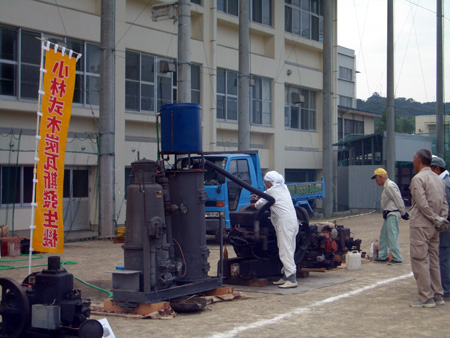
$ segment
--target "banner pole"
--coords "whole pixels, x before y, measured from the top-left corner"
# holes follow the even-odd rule
[[[31,265],[33,250],[33,233],[36,228],[35,223],[35,209],[37,205],[35,201],[36,189],[37,177],[36,179],[37,169],[37,162],[39,161],[38,154],[40,135],[39,137],[40,129],[40,117],[42,116],[41,107],[42,96],[45,94],[42,90],[43,75],[46,71],[44,68],[44,56],[45,50],[49,50],[50,42],[45,40],[41,39],[41,52],[40,69],[38,99],[38,104],[36,124],[35,147],[34,159],[33,178],[33,182],[31,210],[30,238],[29,251],[29,255],[28,274],[31,274]]]

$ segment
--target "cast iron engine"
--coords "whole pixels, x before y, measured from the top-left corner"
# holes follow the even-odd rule
[[[201,106],[190,103],[177,103],[160,106],[161,126],[161,150],[158,145],[158,161],[139,159],[131,164],[134,175],[134,182],[127,187],[126,228],[124,251],[124,269],[112,272],[112,289],[114,302],[126,309],[135,308],[144,303],[150,303],[162,300],[168,300],[214,289],[222,286],[221,276],[212,277],[208,275],[210,267],[208,262],[209,250],[206,243],[205,206],[207,196],[204,186],[204,167],[203,162],[195,164],[190,162],[191,154],[202,155],[201,124]],[[188,164],[183,167],[177,167],[178,156],[186,157]],[[169,164],[170,156],[173,156],[174,162]]]
[[[59,256],[50,256],[48,260],[48,268],[27,276],[21,285],[11,278],[0,278],[0,285],[2,289],[2,294],[0,306],[0,315],[2,319],[0,323],[0,337],[52,337],[71,336],[99,338],[103,337],[103,325],[96,320],[88,319],[90,315],[90,300],[82,300],[80,290],[73,288],[73,275],[61,268]]]
[[[207,276],[210,268],[208,261],[209,251],[206,244],[205,203],[207,196],[203,184],[205,171],[200,168],[181,168],[165,169],[164,162],[142,159],[132,163],[134,182],[127,188],[127,205],[126,232],[124,248],[124,271],[113,271],[113,300],[123,308],[130,309],[139,306],[139,304],[171,299],[217,288],[223,284],[220,278]]]
[[[232,246],[238,258],[231,259],[224,261],[224,277],[232,279],[232,264],[239,264],[239,278],[250,279],[274,275],[279,275],[282,265],[278,255],[278,250],[275,230],[270,220],[270,211],[264,212],[259,221],[259,233],[256,237],[254,226],[254,221],[257,211],[251,207],[245,207],[237,212],[230,213],[230,220],[234,226],[228,237],[228,241]],[[340,265],[342,260],[341,256],[349,251],[355,250],[360,251],[361,240],[350,237],[350,229],[328,222],[317,225],[309,225],[309,218],[306,211],[300,207],[296,207],[299,230],[296,240],[295,262],[299,268],[334,268]]]
[[[228,237],[228,241],[233,247],[238,258],[234,258],[224,261],[224,278],[236,277],[231,275],[231,266],[234,264],[239,264],[239,278],[244,279],[248,279],[259,278],[268,276],[279,275],[282,267],[279,257],[275,230],[270,220],[270,210],[263,212],[258,221],[258,226],[255,230],[255,219],[258,212],[253,208],[249,206],[243,208],[239,211],[230,213],[230,220],[234,227],[230,232]],[[310,235],[309,218],[306,211],[302,208],[296,208],[299,230],[296,239],[296,249],[294,259],[297,265],[301,263],[309,245]]]

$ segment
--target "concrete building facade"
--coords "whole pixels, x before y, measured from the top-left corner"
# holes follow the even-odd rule
[[[35,140],[40,42],[36,37],[63,41],[67,47],[83,54],[77,66],[77,76],[65,163],[64,214],[66,231],[81,230],[98,231],[99,172],[98,168],[99,116],[100,80],[100,44],[101,0],[19,0],[2,0],[0,4],[0,133],[1,200],[0,224],[9,224],[16,231],[28,230],[30,220],[30,191]],[[252,80],[250,99],[250,148],[259,150],[263,170],[276,170],[288,176],[291,181],[319,179],[322,173],[322,22],[322,0],[295,1],[251,0],[250,5],[250,65]],[[115,62],[114,71],[115,132],[114,204],[116,225],[125,222],[126,186],[131,169],[130,164],[138,158],[157,159],[157,143],[156,116],[161,105],[176,102],[177,27],[173,19],[152,21],[152,6],[164,2],[137,0],[115,0],[114,5]],[[237,151],[238,71],[239,23],[237,1],[191,0],[191,18],[192,102],[202,106],[202,142],[204,151]],[[336,32],[337,1],[332,1],[333,32]],[[337,124],[337,109],[333,112]],[[336,69],[336,57],[332,62]]]

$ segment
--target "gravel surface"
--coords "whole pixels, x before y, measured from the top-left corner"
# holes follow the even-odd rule
[[[411,273],[409,250],[409,222],[401,219],[399,240],[403,259],[402,264],[364,262],[360,270],[337,269],[325,272],[311,272],[309,279],[299,280],[299,290],[285,294],[248,290],[244,292],[248,299],[216,303],[209,305],[202,311],[196,313],[178,314],[173,320],[159,320],[137,319],[107,316],[116,337],[278,337],[432,337],[450,337],[448,323],[450,316],[450,304],[430,309],[409,307],[409,303],[417,299],[416,285]],[[73,265],[66,265],[68,271],[87,282],[106,289],[111,288],[111,272],[119,265],[123,265],[123,251],[120,245],[107,240],[67,243],[60,260],[77,262]],[[378,238],[382,223],[380,212],[337,218],[337,224],[350,228],[353,237],[362,239],[362,250],[369,252],[371,243]],[[83,298],[90,298],[94,305],[101,306],[108,294],[75,282],[75,286],[81,289]],[[219,248],[210,237],[208,243],[210,250],[211,275],[215,275],[215,269],[219,255]],[[6,276],[22,281],[28,273],[27,269],[0,270],[1,277]],[[314,280],[330,279],[324,286],[307,287]],[[27,266],[27,261],[3,263],[13,266]],[[44,258],[33,261],[33,264],[46,264],[47,253]],[[229,255],[233,257],[233,250],[228,247]],[[43,267],[35,267],[32,271],[39,271]],[[311,220],[312,225],[322,220]],[[92,316],[98,320],[105,316]]]

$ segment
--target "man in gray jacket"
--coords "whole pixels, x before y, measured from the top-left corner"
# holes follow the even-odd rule
[[[402,255],[401,255],[398,241],[400,216],[407,221],[409,217],[405,210],[405,206],[398,187],[396,183],[392,181],[388,178],[386,170],[382,168],[377,168],[374,172],[372,179],[375,179],[377,184],[383,187],[383,190],[381,196],[381,207],[383,211],[384,222],[380,234],[378,256],[375,261],[380,262],[388,262],[388,255],[390,250],[392,257],[392,263],[402,263]]]
[[[450,228],[445,231],[440,233],[439,248],[439,257],[441,277],[441,281],[444,293],[444,297],[446,300],[450,300]],[[445,187],[447,203],[450,205],[450,177],[449,173],[446,169],[446,164],[444,160],[440,157],[434,156],[431,162],[431,170],[442,178],[445,183],[446,189]],[[447,220],[450,220],[450,213],[447,217]]]
[[[411,216],[410,223],[410,246],[411,266],[417,285],[419,300],[414,302],[410,303],[410,307],[421,307],[432,308],[436,306],[445,304],[443,297],[443,289],[441,283],[439,261],[439,232],[448,225],[447,217],[448,211],[448,205],[445,196],[445,186],[444,181],[431,171],[430,167],[432,158],[431,151],[424,149],[419,149],[414,156],[413,165],[417,174],[411,179],[410,190],[412,197],[412,205],[410,211]]]

